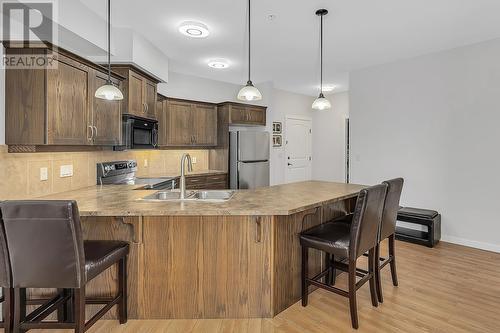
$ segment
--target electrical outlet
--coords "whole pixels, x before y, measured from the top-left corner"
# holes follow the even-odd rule
[[[148,159],[144,159],[144,167],[146,167],[147,169],[148,165]]]
[[[196,157],[192,157],[192,164],[196,164],[197,162],[197,158]]]
[[[60,168],[60,178],[68,177],[72,177],[73,175],[73,165],[62,165]]]
[[[41,167],[40,170],[40,181],[47,181],[48,179],[48,168],[46,167]]]

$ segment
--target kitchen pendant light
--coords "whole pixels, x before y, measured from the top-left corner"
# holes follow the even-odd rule
[[[248,0],[248,80],[246,86],[242,87],[238,94],[237,99],[245,101],[257,101],[262,99],[262,96],[260,92],[253,84],[251,80],[251,0]]]
[[[108,76],[106,84],[98,88],[95,93],[95,97],[100,99],[104,99],[110,101],[123,100],[123,95],[119,88],[114,85],[111,80],[111,65],[110,44],[111,26],[110,22],[111,14],[111,0],[108,0],[108,59]]]
[[[320,55],[320,93],[317,99],[313,102],[312,107],[313,110],[326,110],[331,109],[331,104],[329,100],[324,97],[323,92],[323,17],[328,14],[328,10],[324,9],[320,9],[316,11],[316,15],[320,16]]]

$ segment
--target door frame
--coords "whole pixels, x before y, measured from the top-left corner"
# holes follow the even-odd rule
[[[288,121],[291,120],[298,120],[307,121],[310,123],[311,135],[310,150],[311,158],[310,162],[311,174],[312,177],[312,126],[312,117],[300,115],[286,115],[285,118],[285,124],[284,128],[285,132],[284,139],[284,161],[283,165],[284,169],[284,179],[285,183],[288,183],[288,168],[287,164],[288,148],[288,134],[289,136],[288,127]]]

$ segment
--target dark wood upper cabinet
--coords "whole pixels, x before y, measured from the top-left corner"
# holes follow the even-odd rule
[[[167,98],[159,95],[157,106],[159,125],[159,146],[164,147],[212,147],[217,146],[217,107],[215,104],[175,99]]]
[[[227,109],[229,120],[228,120],[230,125],[258,126],[266,126],[266,112],[267,108],[262,106],[253,105],[231,102],[220,103],[219,106],[221,108]]]
[[[122,113],[147,118],[156,119],[157,85],[160,81],[132,65],[112,65],[113,71],[125,77],[126,79],[123,83],[124,102],[123,105]]]
[[[102,67],[77,56],[60,48],[56,50],[46,46],[34,48],[26,48],[21,50],[22,54],[44,55],[51,54],[54,59],[54,68],[28,69],[6,68],[6,142],[9,146],[30,146],[17,149],[23,151],[37,151],[36,147],[49,146],[90,146],[94,145],[111,146],[117,144],[121,141],[121,102],[115,101],[106,101],[95,98],[94,94],[97,88],[105,83],[107,78],[106,70]],[[17,54],[21,51],[17,48],[11,48],[7,45],[5,54]],[[112,80],[114,84],[120,86],[122,78],[114,74]]]
[[[93,135],[94,144],[101,145],[120,145],[122,141],[121,103],[114,101],[108,101],[96,98],[94,98],[93,113],[93,123],[95,127]],[[107,75],[100,72],[95,73],[94,81],[96,89],[106,83],[107,79]],[[116,85],[118,82],[114,81]]]

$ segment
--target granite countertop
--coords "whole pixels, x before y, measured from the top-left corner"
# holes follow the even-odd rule
[[[315,181],[302,182],[261,188],[253,190],[238,190],[230,200],[221,203],[194,201],[176,202],[148,202],[139,199],[155,192],[150,190],[136,190],[137,186],[133,185],[114,185],[94,186],[72,191],[60,193],[44,197],[41,199],[60,200],[77,200],[81,216],[143,216],[188,215],[196,216],[211,215],[288,215],[311,208],[324,203],[339,201],[348,198],[355,197],[364,186],[360,185]]]

